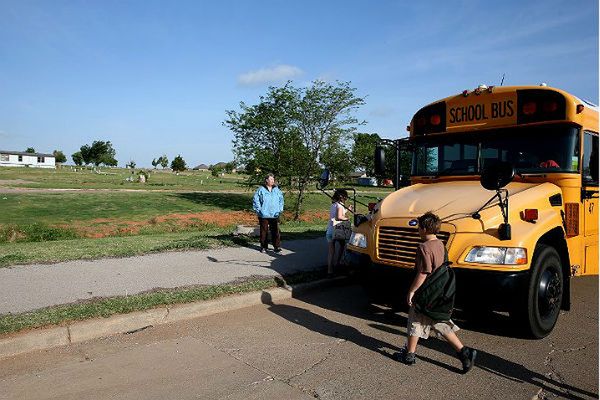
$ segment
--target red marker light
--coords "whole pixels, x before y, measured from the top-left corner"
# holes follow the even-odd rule
[[[536,112],[537,108],[537,106],[535,102],[526,102],[522,107],[522,111],[524,115],[532,115]]]
[[[437,126],[438,125],[441,123],[441,119],[440,115],[436,114],[435,114],[430,117],[430,121],[431,125]]]
[[[426,121],[427,122],[425,117],[419,117],[416,122],[417,126],[420,127],[424,127],[426,125]]]
[[[558,107],[558,106],[557,102],[553,101],[547,101],[543,103],[543,111],[547,113],[551,113],[557,111]]]
[[[522,211],[521,212],[521,219],[528,222],[535,222],[538,218],[538,209],[526,209]]]
[[[373,211],[377,203],[373,202],[369,202],[371,203],[368,203],[368,209],[369,211]]]
[[[582,113],[584,109],[584,105],[583,104],[579,104],[576,106],[576,110],[577,114]]]
[[[467,97],[469,93],[468,90],[464,90],[462,93],[463,96],[466,97]]]

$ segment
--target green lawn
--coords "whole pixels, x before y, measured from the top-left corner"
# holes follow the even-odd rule
[[[154,170],[148,170],[150,179],[145,183],[129,182],[125,180],[132,176],[130,169],[118,168],[108,168],[102,167],[98,172],[80,167],[76,169],[68,166],[57,169],[51,169],[12,167],[0,167],[0,180],[2,186],[15,187],[40,188],[85,189],[112,189],[153,190],[230,190],[243,191],[248,187],[244,185],[245,175],[235,174],[227,174],[222,177],[214,177],[207,171],[188,171],[182,172],[178,175],[170,171]]]
[[[247,210],[251,208],[252,198],[252,193],[191,193],[169,192],[145,192],[84,192],[80,193],[66,192],[44,193],[9,193],[0,195],[0,203],[2,211],[0,215],[0,224],[27,224],[35,222],[42,222],[48,224],[58,224],[104,218],[112,218],[128,220],[143,220],[162,215],[176,213],[194,213],[211,210]]]
[[[178,175],[161,171],[151,173],[149,184],[142,184],[123,181],[131,172],[124,169],[102,169],[107,174],[98,174],[87,170],[75,172],[68,168],[45,170],[30,168],[0,168],[0,187],[67,188],[110,189],[97,191],[52,191],[34,192],[20,191],[0,193],[0,266],[33,262],[49,262],[117,256],[129,256],[151,252],[242,244],[239,240],[233,241],[230,234],[238,223],[256,223],[251,211],[253,190],[242,184],[245,177],[241,175],[229,175],[223,178],[213,178],[206,172],[188,172]],[[303,200],[301,222],[290,221],[297,194],[290,191],[285,192],[285,214],[282,218],[282,232],[290,238],[321,235],[325,229],[331,200],[313,187]],[[376,191],[372,188],[358,188],[360,201],[367,203],[390,193],[389,189]],[[163,189],[170,190],[143,190],[121,191],[109,190],[114,188]],[[367,209],[359,204],[358,211],[364,213]]]
[[[52,193],[12,193],[0,194],[0,224],[30,224],[39,222],[50,225],[69,223],[75,221],[86,221],[104,218],[119,219],[130,221],[141,221],[168,214],[179,213],[196,213],[206,211],[251,211],[253,192],[235,193],[160,192],[56,192]],[[307,193],[303,205],[303,211],[328,210],[332,200],[320,193]],[[296,193],[285,193],[285,210],[291,211],[296,199]],[[371,195],[359,195],[359,199],[365,202],[374,201]],[[365,207],[358,205],[358,210],[364,213]]]

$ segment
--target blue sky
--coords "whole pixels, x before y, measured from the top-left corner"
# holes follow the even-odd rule
[[[180,153],[190,166],[232,160],[231,134],[222,124],[227,109],[237,109],[240,100],[254,105],[269,85],[278,85],[291,78],[297,86],[305,86],[315,79],[350,81],[367,103],[357,115],[368,122],[362,131],[379,133],[383,137],[402,137],[413,113],[425,104],[483,83],[498,85],[504,72],[506,85],[546,83],[598,103],[598,2],[594,0],[552,1],[326,1],[148,1],[54,1],[0,0],[0,150],[22,150],[30,146],[41,152],[62,149],[68,157],[83,144],[98,140],[111,140],[116,150],[120,167],[132,159],[140,166],[150,166],[151,159],[165,153],[171,158]]]

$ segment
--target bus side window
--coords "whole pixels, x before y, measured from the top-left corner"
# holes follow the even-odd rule
[[[583,181],[584,185],[598,186],[599,161],[598,155],[599,147],[599,142],[598,135],[590,132],[585,132],[584,137],[583,167],[582,174],[583,172]]]

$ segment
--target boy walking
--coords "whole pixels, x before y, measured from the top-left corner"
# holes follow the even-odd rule
[[[463,345],[455,333],[459,328],[450,319],[444,320],[434,320],[427,316],[416,311],[413,301],[416,292],[425,282],[430,275],[443,265],[447,259],[445,247],[442,241],[438,239],[436,235],[439,231],[441,226],[441,219],[430,211],[418,218],[418,228],[421,238],[424,242],[418,246],[415,264],[416,275],[409,289],[407,300],[410,307],[409,311],[407,329],[407,342],[405,348],[394,355],[397,360],[407,365],[412,365],[416,363],[415,353],[419,338],[427,339],[432,329],[437,336],[442,336],[455,350],[462,364],[463,373],[468,372],[473,366],[477,354],[476,350]]]

